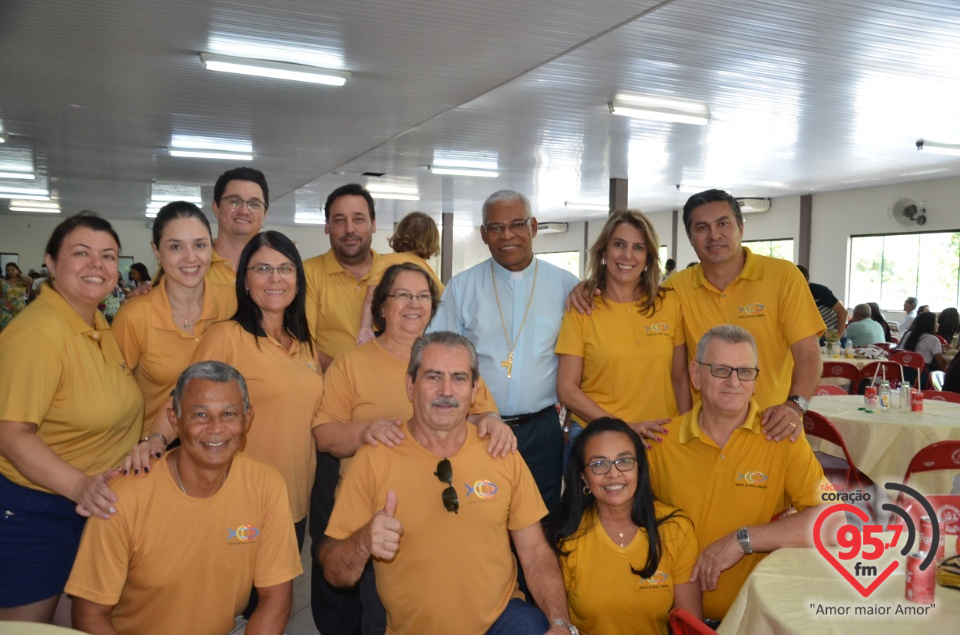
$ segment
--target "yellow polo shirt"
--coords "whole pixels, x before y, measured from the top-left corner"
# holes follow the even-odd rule
[[[800,511],[823,503],[821,486],[826,483],[821,467],[803,434],[795,443],[766,441],[760,425],[761,410],[756,401],[752,401],[744,424],[733,433],[725,447],[721,449],[707,434],[702,434],[698,423],[702,404],[697,402],[691,411],[673,421],[670,428],[673,432],[648,452],[652,487],[657,500],[682,509],[693,522],[700,550],[741,527],[769,523],[772,517],[792,506]],[[732,568],[722,573],[716,590],[704,593],[704,616],[713,619],[722,619],[751,571],[765,555],[757,553],[744,557]]]
[[[340,265],[331,249],[323,254],[306,260],[303,264],[307,287],[306,310],[309,325],[317,350],[333,358],[345,350],[356,346],[356,339],[359,332],[362,309],[370,273],[358,280]],[[375,266],[379,257],[376,252],[372,252]]]
[[[234,288],[236,277],[236,273],[230,262],[219,255],[213,248],[211,264],[207,272],[205,279],[216,284],[228,286]]]
[[[676,417],[679,413],[671,375],[675,347],[684,344],[683,322],[680,302],[675,292],[667,291],[662,302],[657,302],[657,310],[652,316],[641,313],[636,302],[624,303],[600,300],[591,315],[570,311],[564,314],[555,352],[583,358],[583,369],[580,387],[598,406],[616,417],[631,423]],[[585,427],[588,423],[573,415],[573,419]]]
[[[302,520],[308,513],[310,495],[315,477],[316,455],[311,423],[323,393],[323,379],[310,348],[294,340],[288,351],[272,337],[256,337],[244,330],[238,323],[231,320],[212,325],[202,338],[194,353],[191,363],[208,360],[222,361],[236,368],[245,378],[254,412],[254,421],[247,435],[244,453],[269,464],[279,470],[286,484],[294,523]]]
[[[100,312],[95,313],[95,329],[86,323],[66,301],[51,287],[44,285],[40,296],[0,333],[0,421],[17,421],[37,424],[37,437],[48,445],[61,459],[88,475],[96,474],[117,466],[140,437],[143,414],[143,398],[130,371],[126,367],[110,326]],[[0,456],[0,473],[12,482],[41,491],[50,491],[27,480],[4,458]]]
[[[339,355],[324,374],[324,392],[320,407],[313,426],[334,422],[370,422],[382,419],[398,419],[406,423],[413,415],[413,407],[406,393],[405,378],[409,360],[397,358],[388,352],[374,339]],[[497,406],[481,377],[476,400],[471,408],[470,413],[497,412]],[[341,462],[341,476],[345,472],[352,458],[343,458]]]
[[[149,294],[133,298],[124,303],[114,320],[113,330],[127,366],[133,372],[145,400],[145,416],[143,429],[147,430],[173,389],[181,372],[186,369],[202,335],[210,325],[231,318],[236,311],[237,303],[234,287],[216,284],[209,280],[205,281],[202,312],[199,319],[194,325],[194,335],[183,331],[174,321],[167,291],[167,279],[165,275]]]
[[[693,361],[698,341],[710,328],[722,324],[733,324],[743,327],[755,337],[758,351],[760,374],[756,383],[755,399],[764,408],[784,402],[789,395],[794,362],[789,346],[809,336],[822,334],[826,328],[803,276],[792,262],[753,254],[748,248],[744,248],[745,265],[735,280],[725,290],[718,290],[704,278],[702,264],[673,274],[662,286],[676,290],[682,306],[689,361]],[[694,399],[699,401],[699,393],[694,390]]]
[[[384,254],[379,257],[371,268],[368,278],[368,287],[375,288],[381,281],[385,272],[390,266],[403,263],[410,263],[416,265],[425,270],[437,286],[440,294],[443,294],[444,286],[440,279],[426,260],[413,253],[407,252],[397,252],[399,253]]]

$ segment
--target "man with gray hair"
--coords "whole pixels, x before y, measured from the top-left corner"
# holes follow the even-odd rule
[[[520,192],[501,190],[491,195],[483,204],[483,223],[480,229],[481,238],[490,250],[491,258],[453,277],[444,291],[441,304],[428,331],[450,330],[464,336],[476,346],[481,374],[496,402],[505,423],[511,426],[517,438],[519,452],[527,462],[548,509],[554,509],[559,502],[564,441],[556,407],[556,381],[558,361],[554,351],[562,320],[565,298],[577,283],[575,275],[534,257],[533,240],[537,232],[537,220],[532,215],[529,199]]]
[[[904,319],[898,324],[898,330],[902,338],[902,334],[909,330],[918,313],[918,299],[912,296],[905,299],[903,306],[903,310],[905,313]]]
[[[867,304],[858,304],[854,309],[850,324],[847,326],[846,337],[852,342],[853,346],[861,347],[876,343],[886,342],[882,326],[871,318],[872,312],[871,307]]]
[[[524,461],[514,453],[499,459],[487,454],[487,444],[465,418],[478,390],[478,356],[471,342],[456,333],[441,330],[419,338],[413,347],[405,381],[414,416],[402,426],[405,437],[397,447],[364,445],[355,455],[342,480],[324,541],[317,553],[325,576],[334,586],[354,586],[372,557],[380,597],[387,613],[387,632],[435,633],[452,632],[520,635],[549,633],[564,635],[577,632],[570,624],[564,587],[558,563],[539,523],[547,512]],[[511,540],[539,609],[516,597],[518,565],[510,550]]]
[[[669,434],[649,452],[651,482],[656,498],[681,509],[694,521],[700,553],[689,580],[698,583],[703,591],[704,617],[721,621],[745,580],[764,554],[782,547],[812,546],[813,524],[821,511],[824,474],[810,447],[802,438],[796,443],[772,443],[765,439],[761,425],[762,411],[753,397],[757,377],[762,373],[753,336],[740,326],[725,324],[710,328],[699,341],[694,359],[689,366],[692,385],[701,392],[701,401],[689,412],[672,421]],[[799,511],[774,522],[770,519],[792,507]]]
[[[89,633],[113,632],[143,635],[175,633],[228,633],[246,606],[253,586],[260,599],[247,624],[248,632],[282,634],[290,613],[293,578],[303,573],[284,480],[276,468],[239,454],[254,416],[245,381],[238,371],[223,362],[207,361],[192,365],[180,375],[167,415],[182,444],[151,465],[154,469],[146,476],[123,475],[110,485],[123,503],[108,521],[94,517],[86,524],[79,551],[65,592],[73,596],[73,626]]]

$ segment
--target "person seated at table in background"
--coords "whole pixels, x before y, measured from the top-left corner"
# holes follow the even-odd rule
[[[128,278],[131,284],[130,288],[136,288],[145,285],[149,286],[152,285],[152,279],[146,266],[142,263],[136,262],[131,265],[128,274]]]
[[[652,489],[658,501],[680,508],[692,520],[701,552],[690,577],[704,592],[704,617],[721,621],[747,577],[765,553],[784,547],[813,546],[812,527],[822,509],[821,488],[827,484],[821,467],[808,443],[801,438],[795,443],[774,443],[764,437],[761,425],[761,411],[753,396],[758,373],[756,344],[751,334],[739,326],[725,324],[709,329],[700,340],[689,368],[692,386],[700,391],[702,402],[670,425],[672,432],[649,452]],[[798,512],[771,523],[772,518],[793,506]],[[835,536],[837,532],[826,529],[823,536]]]
[[[381,255],[371,267],[367,283],[367,290],[363,305],[360,329],[356,343],[361,344],[374,338],[375,334],[373,330],[374,320],[371,310],[374,290],[390,266],[407,262],[418,266],[428,274],[442,295],[444,286],[427,261],[438,254],[440,250],[440,235],[435,221],[425,213],[416,211],[408,214],[398,223],[394,234],[388,239],[388,243],[395,253]]]
[[[925,386],[929,372],[935,370],[944,370],[947,364],[942,354],[942,346],[936,335],[936,314],[929,312],[918,314],[917,318],[913,321],[912,328],[903,334],[897,350],[911,351],[922,355],[926,366],[920,373],[921,386]]]
[[[893,340],[890,328],[877,303],[875,302],[869,302],[868,304],[871,309],[871,319],[880,324],[884,334],[884,339],[879,341],[892,342]]]
[[[555,554],[546,541],[540,521],[548,513],[531,473],[519,453],[498,459],[489,455],[487,445],[466,418],[479,386],[479,364],[472,342],[454,332],[437,331],[417,339],[412,351],[404,384],[414,411],[411,419],[402,426],[404,441],[392,449],[385,444],[361,447],[344,476],[326,535],[317,555],[326,578],[337,586],[354,586],[372,557],[378,590],[388,615],[388,633],[482,633],[508,635],[576,633],[570,622],[562,578]],[[524,602],[517,590],[518,559],[539,609]],[[511,554],[511,540],[518,556]]]
[[[871,319],[872,311],[871,307],[867,304],[859,304],[854,308],[851,321],[846,330],[846,336],[853,346],[862,347],[872,344],[885,342],[883,329],[879,323]]]
[[[692,523],[681,511],[655,500],[650,485],[649,468],[643,441],[630,426],[618,419],[602,418],[593,421],[574,442],[570,461],[564,471],[565,490],[558,509],[549,520],[549,535],[559,554],[573,624],[585,635],[605,635],[615,633],[668,633],[668,613],[674,607],[682,608],[702,618],[702,593],[699,585],[688,579],[699,552]]]
[[[911,327],[919,313],[918,308],[918,299],[913,296],[906,298],[903,304],[903,310],[905,313],[904,319],[898,324],[898,332],[902,334],[906,333]],[[903,335],[901,335],[901,342],[903,338]]]
[[[17,263],[9,262],[5,268],[5,277],[0,278],[0,331],[4,328],[12,319],[26,308],[27,301],[33,280],[23,274]]]
[[[689,410],[692,404],[686,365],[687,357],[680,300],[675,290],[660,288],[659,238],[653,224],[640,211],[620,209],[610,215],[590,250],[590,268],[586,293],[591,297],[597,288],[602,294],[595,299],[596,309],[589,314],[572,311],[565,313],[555,349],[558,356],[557,393],[559,401],[573,413],[568,439],[568,448],[588,422],[605,417],[616,417],[628,422],[646,442],[660,439],[666,431],[661,424]]]
[[[943,309],[938,316],[938,322],[937,335],[944,338],[948,347],[952,347],[954,338],[960,331],[960,314],[958,314],[958,309],[954,307]]]
[[[74,598],[72,613],[74,627],[85,632],[139,635],[182,633],[228,633],[246,604],[252,584],[258,589],[259,603],[246,628],[247,634],[283,633],[289,616],[292,599],[292,579],[303,572],[283,479],[274,468],[240,453],[254,416],[243,375],[225,363],[209,361],[189,366],[178,379],[168,417],[182,444],[154,464],[152,478],[122,477],[112,484],[124,503],[111,520],[94,519],[86,527],[66,591]]]

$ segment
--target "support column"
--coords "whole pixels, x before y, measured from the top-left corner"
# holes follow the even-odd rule
[[[797,263],[809,269],[810,263],[811,238],[812,218],[812,194],[805,194],[800,197],[800,221],[797,250],[796,249]]]
[[[610,178],[609,200],[611,213],[618,209],[627,208],[628,204],[628,180],[621,178]]]
[[[445,175],[441,177],[441,217],[442,221],[441,234],[441,268],[440,277],[445,286],[452,276],[452,262],[454,238],[454,209],[453,184],[451,176]]]

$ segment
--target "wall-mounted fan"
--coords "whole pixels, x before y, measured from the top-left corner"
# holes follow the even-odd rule
[[[918,203],[912,199],[906,198],[896,198],[889,207],[889,213],[892,220],[898,225],[905,228],[911,228],[924,225],[926,221],[925,206],[923,202]]]

